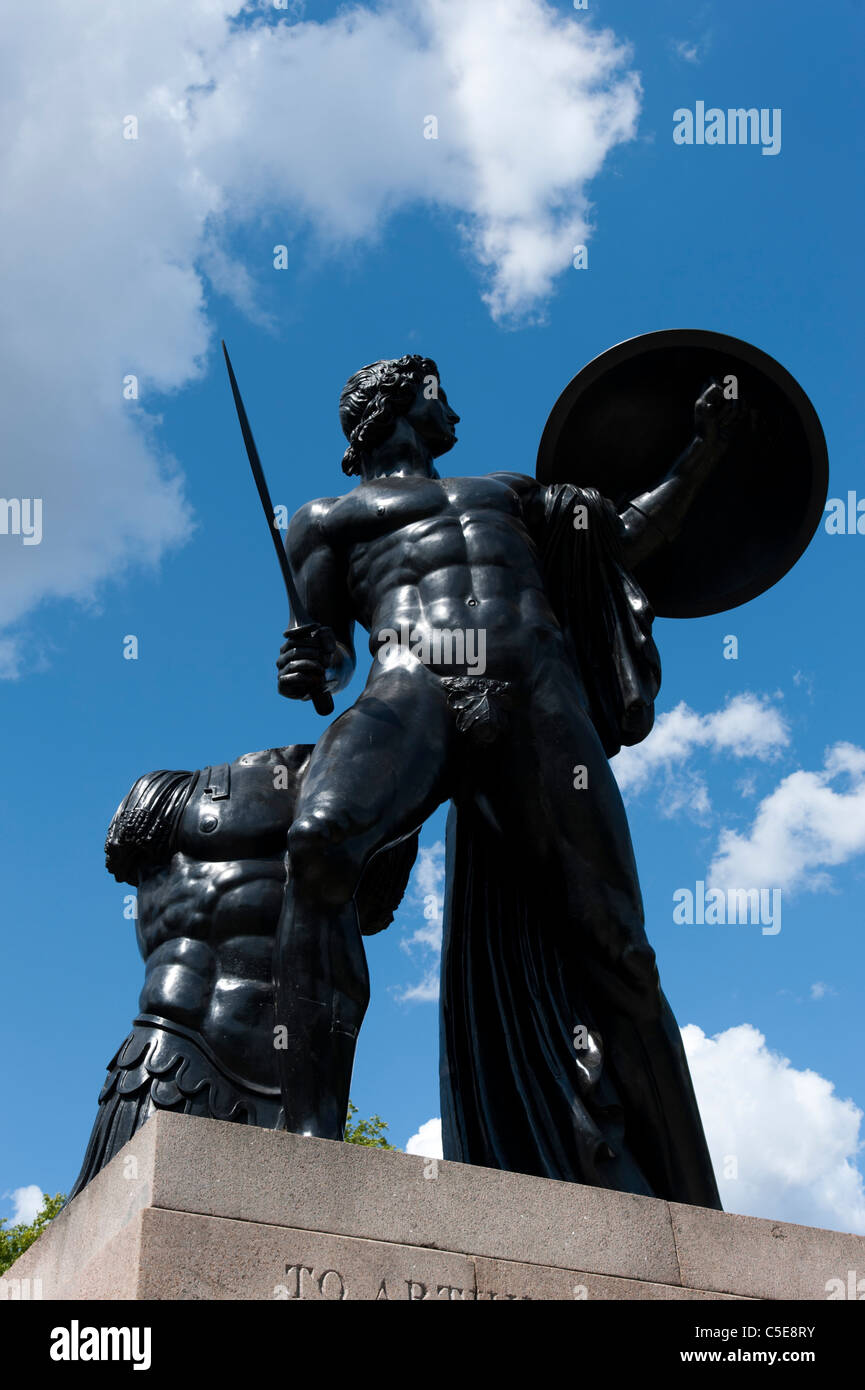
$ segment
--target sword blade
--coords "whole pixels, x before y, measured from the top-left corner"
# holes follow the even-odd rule
[[[299,596],[285,548],[274,524],[274,510],[268,486],[226,345],[223,339],[222,346],[237,414],[250,466],[262,506],[267,519],[269,532],[276,551],[293,619],[293,629],[313,625],[305,606]],[[333,700],[328,691],[321,691],[312,697],[313,706],[320,715],[329,715],[333,710]]]
[[[285,549],[274,523],[274,510],[268,486],[225,342],[223,339],[222,346],[237,414],[249,462],[260,500],[268,522],[268,529],[277,554],[291,609],[295,619],[295,627],[310,624],[309,616],[299,596]]]

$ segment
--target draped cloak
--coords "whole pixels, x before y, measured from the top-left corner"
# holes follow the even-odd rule
[[[678,1028],[663,994],[658,1018],[631,1018],[575,942],[579,934],[555,929],[569,915],[544,874],[522,853],[515,855],[468,793],[453,804],[448,821],[448,866],[442,964],[440,1069],[444,1158],[633,1192],[720,1209],[721,1205]],[[621,522],[613,506],[596,491],[565,484],[548,489],[542,557],[546,590],[563,632],[575,670],[575,699],[581,699],[608,757],[651,732],[661,663],[652,636],[653,615],[648,599],[622,564],[619,541]]]

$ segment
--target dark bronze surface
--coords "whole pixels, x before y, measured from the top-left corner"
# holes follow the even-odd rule
[[[111,1059],[83,1166],[69,1199],[85,1186],[158,1108],[271,1128],[284,1128],[274,1031],[273,944],[283,898],[286,871],[285,842],[312,747],[296,745],[247,754],[233,762],[195,771],[157,771],[138,779],[113,817],[106,842],[106,866],[116,879],[138,889],[135,931],[146,973],[131,1033]],[[356,904],[361,931],[370,935],[389,925],[414,861],[416,843],[411,841],[371,863],[357,891]]]
[[[537,476],[542,483],[567,482],[594,487],[621,505],[656,481],[659,460],[673,456],[688,428],[694,398],[708,381],[735,374],[747,409],[745,427],[737,433],[736,447],[695,499],[687,523],[666,550],[636,571],[658,617],[698,617],[726,610],[753,599],[782,578],[806,548],[824,512],[828,486],[828,459],[822,428],[809,398],[788,371],[764,352],[737,338],[700,330],[669,330],[644,335],[620,343],[586,365],[563,390],[547,421],[538,451]]]
[[[386,926],[401,896],[423,822],[450,801],[441,1002],[441,1090],[445,1158],[718,1207],[720,1203],[678,1028],[660,986],[643,907],[625,810],[607,759],[650,733],[661,675],[651,610],[682,615],[717,611],[759,593],[788,569],[809,539],[825,493],[825,448],[816,415],[791,377],[754,348],[715,334],[656,334],[618,347],[581,372],[556,405],[543,436],[538,479],[516,472],[442,478],[434,463],[455,445],[457,421],[431,360],[413,355],[364,367],[343,389],[340,414],[348,442],[342,470],[361,481],[347,493],[307,503],[293,518],[285,541],[301,628],[288,628],[277,661],[279,691],[288,698],[321,700],[349,684],[355,668],[355,626],[369,633],[370,669],[363,691],[310,748],[277,749],[192,773],[159,772],[139,780],[114,817],[107,847],[109,869],[140,890],[139,939],[148,972],[133,1033],[113,1060],[79,1188],[158,1105],[339,1139],[343,1134],[355,1047],[370,995],[363,936]],[[291,772],[282,788],[272,778],[280,760]],[[739,377],[735,400],[723,388],[730,373]]]

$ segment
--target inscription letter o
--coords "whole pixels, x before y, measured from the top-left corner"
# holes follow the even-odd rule
[[[344,1282],[340,1273],[335,1270],[326,1270],[318,1278],[318,1287],[323,1297],[327,1299],[340,1300],[345,1300],[346,1296],[346,1292]],[[329,1292],[326,1286],[327,1280],[332,1277],[336,1281],[338,1286],[334,1292]],[[331,1289],[336,1288],[331,1283]]]

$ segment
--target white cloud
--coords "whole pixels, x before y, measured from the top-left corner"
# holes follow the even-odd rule
[[[725,1210],[732,1212],[865,1234],[865,1183],[856,1164],[862,1113],[852,1102],[835,1096],[833,1084],[812,1070],[796,1070],[787,1059],[768,1049],[763,1033],[745,1023],[710,1038],[695,1024],[682,1028],[682,1037]],[[441,1119],[433,1118],[421,1125],[405,1146],[405,1152],[442,1158]],[[734,1158],[738,1176],[724,1176]]]
[[[694,756],[703,752],[741,759],[753,758],[766,762],[777,756],[789,743],[789,731],[782,714],[765,698],[746,692],[729,700],[726,707],[705,715],[699,715],[682,702],[659,718],[651,734],[642,743],[622,749],[611,765],[623,794],[638,795],[650,788],[658,792],[660,806],[664,814],[672,815],[684,810],[699,819],[707,814],[711,805],[704,775],[693,767]]]
[[[442,1127],[440,1118],[432,1118],[419,1126],[418,1132],[411,1136],[406,1145],[405,1152],[422,1156],[441,1159],[443,1155],[442,1148]]]
[[[834,996],[838,992],[825,982],[821,981],[815,981],[810,987],[810,998],[814,1001],[818,1001],[830,996]]]
[[[439,969],[437,963],[429,963],[425,969],[421,979],[416,982],[397,991],[395,996],[400,1003],[432,1003],[438,1000],[440,992]]]
[[[828,750],[821,772],[797,771],[785,778],[757,807],[750,831],[742,835],[730,829],[723,829],[716,854],[706,880],[718,886],[758,883],[775,885],[787,891],[827,889],[833,885],[827,870],[840,865],[865,852],[865,750],[843,741]]]
[[[159,444],[156,394],[180,389],[203,374],[214,339],[206,298],[209,284],[264,326],[274,237],[261,229],[276,217],[286,244],[307,228],[326,251],[375,237],[395,210],[425,202],[451,212],[483,277],[485,298],[496,317],[535,311],[570,262],[572,246],[589,238],[587,186],[616,144],[634,137],[640,86],[616,37],[534,0],[386,0],[375,10],[356,6],[320,23],[266,7],[248,23],[230,23],[239,6],[224,0],[151,0],[143,7],[112,0],[54,0],[49,24],[37,5],[7,16],[0,72],[4,221],[0,261],[0,426],[4,443],[4,496],[44,499],[44,539],[26,548],[19,537],[0,536],[1,674],[14,675],[30,642],[9,631],[48,598],[93,602],[104,580],[134,564],[151,565],[189,534],[190,516],[176,465]],[[242,267],[229,250],[241,226],[261,243],[258,260]],[[139,377],[139,403],[122,399],[122,380],[129,373]],[[438,140],[423,139],[424,116],[438,117]],[[121,138],[126,116],[138,119],[138,139]]]
[[[400,947],[413,957],[419,951],[424,961],[423,973],[420,980],[397,991],[396,998],[401,1002],[433,1002],[439,998],[439,971],[442,939],[445,874],[445,845],[441,840],[421,848],[408,886],[402,911],[421,921],[410,935],[400,940]]]
[[[835,1096],[833,1084],[810,1069],[796,1070],[787,1059],[767,1048],[765,1036],[750,1024],[742,1024],[709,1038],[694,1024],[681,1031],[724,1207],[731,1212],[865,1234],[865,1184],[855,1161],[862,1147],[859,1136],[862,1112],[852,1101]],[[723,1176],[732,1159],[737,1163],[738,1177]]]
[[[809,672],[803,672],[798,670],[793,673],[793,683],[798,687],[802,687],[809,700],[813,699],[815,682],[813,674]]]
[[[13,1211],[7,1222],[8,1225],[31,1224],[38,1214],[43,1204],[43,1189],[37,1185],[33,1184],[15,1189],[11,1192],[3,1195],[13,1202]]]
[[[676,57],[685,62],[694,65],[700,64],[708,52],[711,45],[711,35],[708,31],[700,39],[692,39],[672,40],[670,46],[672,51]]]

